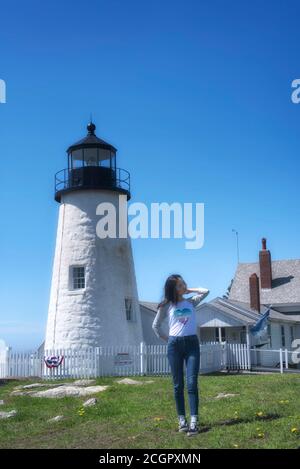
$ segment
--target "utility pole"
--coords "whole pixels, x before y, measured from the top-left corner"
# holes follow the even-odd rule
[[[232,233],[233,231],[236,235],[236,240],[237,256],[237,260],[239,264],[239,234],[237,230],[233,229],[232,228]]]

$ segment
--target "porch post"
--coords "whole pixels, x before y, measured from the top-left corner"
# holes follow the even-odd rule
[[[288,350],[289,349],[285,348],[285,368],[288,369]]]
[[[249,327],[250,326],[246,325],[246,338],[247,350],[247,354],[248,368],[250,371],[251,367],[251,363],[250,346],[250,340]]]
[[[221,327],[218,328],[219,343],[221,344],[222,340],[222,334]]]
[[[282,352],[282,348],[279,349],[280,361],[280,373],[283,373],[283,359]]]

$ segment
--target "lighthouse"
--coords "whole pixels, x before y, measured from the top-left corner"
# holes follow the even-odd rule
[[[97,224],[100,218],[97,210],[98,204],[109,203],[114,207],[118,224],[121,198],[126,202],[130,199],[130,176],[127,170],[117,167],[116,157],[117,149],[95,135],[96,126],[92,122],[87,125],[87,136],[67,149],[67,167],[55,174],[55,199],[59,204],[59,213],[54,257],[45,343],[45,349],[52,350],[71,348],[75,349],[112,345],[137,345],[143,340],[142,329],[132,249],[130,236],[117,237],[99,237],[97,233]]]

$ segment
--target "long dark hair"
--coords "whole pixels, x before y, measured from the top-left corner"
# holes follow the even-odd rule
[[[172,274],[166,279],[164,287],[164,299],[158,304],[157,309],[157,310],[162,306],[163,306],[169,302],[173,303],[177,303],[178,301],[178,293],[176,288],[176,284],[178,279],[182,280],[185,284],[185,282],[181,275],[177,274]]]

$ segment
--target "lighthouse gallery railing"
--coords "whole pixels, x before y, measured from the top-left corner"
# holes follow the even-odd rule
[[[65,168],[59,171],[55,175],[55,192],[59,192],[64,190],[82,187],[94,187],[112,189],[122,189],[130,192],[130,173],[126,170],[122,168],[117,168],[113,169],[99,166],[85,166],[77,168]]]

